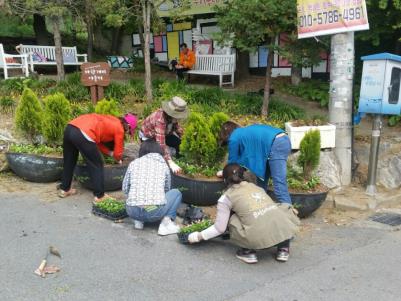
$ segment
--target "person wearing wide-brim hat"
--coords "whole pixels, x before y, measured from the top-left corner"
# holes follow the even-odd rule
[[[176,96],[171,99],[171,100],[162,102],[162,107],[147,117],[143,122],[139,135],[141,140],[144,141],[148,139],[154,139],[159,143],[163,151],[163,155],[174,173],[178,173],[182,170],[178,165],[173,162],[169,149],[169,147],[173,147],[175,149],[177,158],[179,155],[179,148],[183,131],[182,127],[179,124],[179,120],[186,119],[189,114],[189,110],[186,101],[180,97]]]

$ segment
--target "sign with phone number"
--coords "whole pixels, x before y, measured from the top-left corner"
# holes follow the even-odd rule
[[[365,0],[297,0],[298,24],[298,38],[306,38],[315,36],[326,35],[351,31],[367,30],[369,27]]]

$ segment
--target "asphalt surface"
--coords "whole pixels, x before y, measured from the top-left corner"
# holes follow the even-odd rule
[[[157,225],[146,226],[143,231],[134,230],[131,222],[127,218],[122,225],[91,215],[90,195],[86,193],[66,199],[58,199],[56,195],[43,199],[38,195],[25,192],[0,193],[0,300],[209,300],[376,300],[401,300],[401,232],[389,230],[383,227],[374,227],[367,223],[339,227],[309,218],[303,221],[311,226],[302,232],[292,243],[290,262],[280,264],[274,260],[274,249],[258,252],[259,264],[249,266],[234,257],[236,248],[224,241],[216,240],[192,246],[186,246],[179,244],[176,236],[161,237],[157,236]],[[61,267],[60,272],[42,279],[33,273],[44,256],[49,245],[57,247],[61,253],[62,259],[49,255],[49,263]]]

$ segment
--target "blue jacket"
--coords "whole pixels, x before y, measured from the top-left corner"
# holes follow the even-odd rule
[[[258,124],[235,129],[228,139],[228,150],[229,154],[228,159],[228,163],[236,163],[247,168],[257,176],[262,179],[265,179],[266,171],[266,165],[271,149],[272,144],[277,134],[285,132],[281,129],[266,125]]]

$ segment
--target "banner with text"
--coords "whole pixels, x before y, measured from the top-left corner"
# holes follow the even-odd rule
[[[340,33],[351,31],[357,31],[369,29],[368,19],[365,0],[297,0],[298,28],[298,38],[306,38],[316,36]]]

